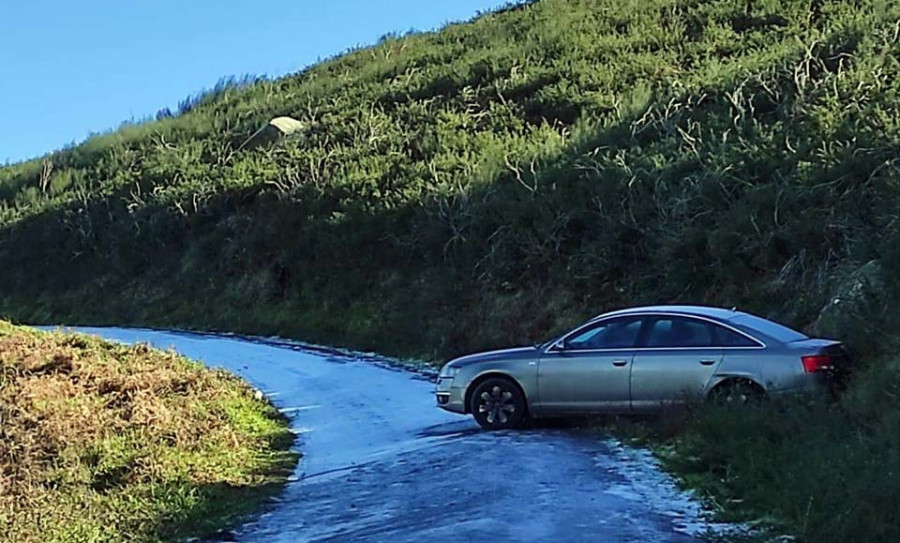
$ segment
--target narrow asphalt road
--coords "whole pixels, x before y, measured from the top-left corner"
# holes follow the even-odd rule
[[[350,356],[316,351],[286,342],[251,341],[228,337],[138,330],[83,328],[74,330],[126,343],[145,342],[233,371],[267,394],[290,419],[298,438],[297,447],[304,455],[290,484],[264,513],[235,532],[234,539],[241,542],[356,541],[507,541],[700,542],[710,526],[700,505],[658,470],[649,453],[569,430],[541,429],[503,433],[484,433],[469,419],[443,412],[434,406],[431,383],[404,371],[388,369]]]

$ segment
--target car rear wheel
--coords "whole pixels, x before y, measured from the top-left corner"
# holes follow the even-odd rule
[[[733,379],[716,386],[710,394],[709,399],[714,403],[721,405],[733,405],[737,406],[746,405],[757,405],[763,402],[766,396],[765,392],[759,385],[748,379]]]
[[[478,424],[484,428],[490,430],[512,429],[520,426],[525,419],[526,405],[524,395],[514,383],[506,379],[498,378],[492,378],[486,380],[478,385],[471,396],[470,405],[470,410]]]

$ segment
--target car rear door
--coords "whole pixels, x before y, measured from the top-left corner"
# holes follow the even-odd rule
[[[631,408],[636,411],[656,411],[666,404],[683,403],[688,397],[701,395],[723,359],[724,352],[717,340],[716,325],[705,320],[685,316],[659,315],[649,318],[639,346],[632,361],[631,384]]]
[[[630,380],[631,364],[636,344],[643,324],[643,316],[629,316],[608,319],[582,327],[565,338],[560,346],[548,348],[540,357],[538,376],[538,400],[533,407],[538,411],[546,413],[623,412],[630,410]]]

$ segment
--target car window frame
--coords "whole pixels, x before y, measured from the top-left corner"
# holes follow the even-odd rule
[[[677,313],[654,313],[647,315],[647,319],[637,348],[646,351],[675,350],[698,350],[711,349],[734,350],[755,350],[766,349],[767,345],[762,341],[755,337],[743,331],[716,320],[696,315]],[[704,346],[666,347],[650,347],[646,345],[648,337],[650,323],[660,318],[680,318],[702,322],[713,327],[717,326],[736,333],[750,340],[755,345],[741,346],[726,346],[722,345]]]
[[[638,313],[619,314],[595,318],[553,340],[547,344],[544,353],[560,353],[564,352],[573,353],[598,352],[647,351],[674,351],[685,350],[718,349],[729,351],[734,350],[763,350],[769,348],[765,342],[752,335],[718,320],[696,315],[672,312],[642,312]],[[646,337],[649,322],[655,317],[681,317],[700,321],[727,329],[747,338],[756,345],[750,346],[693,347],[646,347]],[[643,321],[635,347],[598,349],[565,349],[561,347],[567,339],[581,333],[589,327],[596,326],[609,320],[635,317],[643,319]]]

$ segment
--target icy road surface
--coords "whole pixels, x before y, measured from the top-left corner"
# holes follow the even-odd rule
[[[245,542],[354,541],[420,542],[425,541],[513,541],[686,542],[701,541],[708,530],[722,529],[705,522],[706,515],[698,503],[660,472],[649,453],[569,430],[541,429],[502,433],[482,433],[472,420],[436,409],[431,384],[424,378],[342,354],[316,350],[288,342],[142,330],[77,328],[73,330],[127,343],[146,342],[163,349],[172,348],[187,356],[236,373],[267,394],[290,419],[298,438],[296,446],[304,455],[291,482],[267,511],[233,533],[233,540]]]

